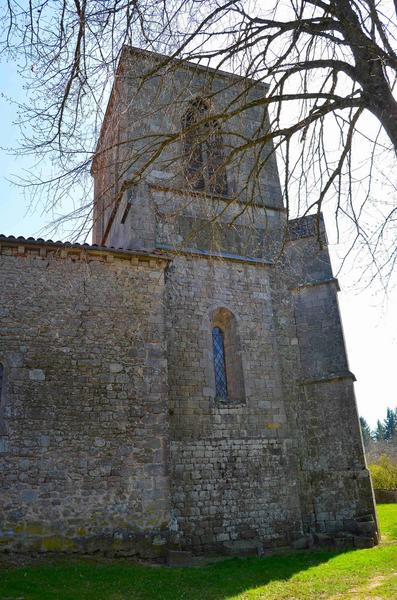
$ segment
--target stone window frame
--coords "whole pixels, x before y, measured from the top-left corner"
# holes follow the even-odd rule
[[[183,115],[181,121],[182,129],[185,131],[182,138],[183,173],[186,182],[192,190],[228,197],[228,182],[227,171],[224,161],[224,146],[221,128],[217,120],[210,118],[211,105],[209,101],[202,97],[198,96],[189,101],[187,109]],[[192,128],[189,132],[184,130]],[[201,119],[203,123],[199,124]]]
[[[218,328],[223,332],[224,353],[227,387],[227,397],[223,398],[216,395],[216,388],[214,366],[213,346],[211,345],[212,371],[215,403],[219,406],[225,406],[245,404],[246,400],[244,375],[241,346],[237,320],[235,314],[227,308],[223,306],[217,308],[212,312],[210,322],[210,334],[212,343],[212,332],[214,328]]]

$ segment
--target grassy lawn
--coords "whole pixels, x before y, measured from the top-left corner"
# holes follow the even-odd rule
[[[304,552],[266,558],[232,559],[205,567],[177,569],[136,565],[125,560],[103,561],[84,561],[65,558],[54,563],[28,567],[8,568],[0,570],[0,600],[198,600],[290,600],[326,600],[397,598],[397,504],[377,506],[383,538],[382,544],[376,548],[344,552]]]
[[[382,538],[382,542],[388,542],[397,541],[397,504],[385,504],[377,506],[378,514],[380,525]]]

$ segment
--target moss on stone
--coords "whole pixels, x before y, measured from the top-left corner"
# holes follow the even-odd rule
[[[74,548],[74,544],[72,540],[63,537],[59,535],[53,535],[55,536],[48,537],[41,540],[41,550],[48,551],[69,551]]]

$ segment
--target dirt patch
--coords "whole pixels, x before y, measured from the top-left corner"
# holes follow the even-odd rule
[[[388,575],[376,575],[361,586],[352,588],[342,593],[331,596],[326,600],[341,600],[341,598],[345,599],[356,600],[362,599],[366,597],[366,593],[375,590],[385,582],[397,576],[397,572],[394,572]],[[381,596],[375,596],[371,595],[371,600],[382,600]]]

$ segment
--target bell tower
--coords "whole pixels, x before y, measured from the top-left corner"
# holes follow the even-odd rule
[[[353,389],[354,375],[349,371],[337,301],[338,284],[332,272],[322,215],[313,215],[288,222],[283,202],[274,150],[268,136],[269,122],[264,101],[268,89],[263,83],[131,48],[124,48],[93,164],[95,183],[94,218],[94,243],[171,256],[172,260],[166,271],[163,305],[166,325],[171,489],[172,541],[182,548],[202,550],[227,549],[228,553],[261,552],[264,547],[285,546],[298,539],[301,546],[312,544],[315,536],[347,533],[347,544],[364,530],[371,532],[366,543],[373,544],[377,539],[376,518],[370,480],[364,456]]]
[[[94,243],[119,247],[171,251],[187,250],[218,255],[231,255],[269,261],[285,230],[285,216],[275,156],[270,142],[252,145],[246,142],[266,133],[268,125],[267,114],[259,100],[267,93],[266,85],[190,63],[175,61],[170,65],[166,57],[126,47],[122,56],[102,128],[92,171],[95,182],[94,217]]]

